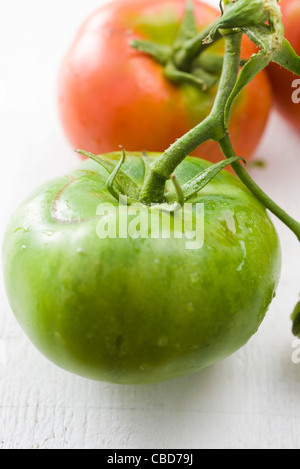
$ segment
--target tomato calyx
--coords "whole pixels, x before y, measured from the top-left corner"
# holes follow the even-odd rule
[[[115,164],[101,155],[97,156],[83,150],[77,150],[78,153],[96,162],[106,169],[109,175],[106,184],[107,189],[114,198],[119,202],[126,205],[144,203],[140,195],[144,182],[148,174],[152,160],[145,151],[143,152],[142,159],[144,166],[144,179],[137,181],[130,177],[123,169],[126,159],[126,150],[122,147],[121,158]],[[223,160],[215,164],[204,170],[181,186],[178,181],[175,173],[171,174],[170,179],[172,186],[166,184],[163,200],[161,204],[155,204],[160,208],[171,212],[182,206],[183,204],[198,193],[224,169],[235,162],[243,160],[246,165],[246,161],[242,158],[235,156],[227,160]],[[151,203],[146,204],[151,206]]]
[[[281,11],[276,0],[239,0],[231,2],[224,1],[224,9],[220,1],[221,15],[217,21],[199,33],[195,17],[193,4],[191,0],[187,0],[185,15],[176,38],[172,46],[146,40],[136,39],[131,41],[131,47],[147,54],[163,66],[165,77],[176,84],[186,83],[193,84],[206,91],[218,83],[223,64],[223,58],[215,54],[202,54],[212,45],[228,34],[241,31],[247,35],[261,50],[263,56],[262,67],[259,71],[263,69],[273,60],[278,60],[282,63],[282,57],[281,50],[283,46],[284,30],[281,19]],[[289,52],[290,59],[286,60],[287,65],[293,61],[291,51],[285,50],[284,56]]]
[[[91,159],[106,169],[109,175],[106,183],[107,189],[115,199],[119,201],[123,199],[126,200],[125,204],[130,205],[139,201],[138,198],[139,191],[141,186],[141,181],[139,184],[130,177],[127,174],[122,168],[125,162],[126,158],[126,154],[124,149],[122,149],[122,154],[120,160],[115,164],[105,158],[101,155],[98,156],[86,151],[82,150],[77,150],[77,154],[78,153],[86,157]]]
[[[167,46],[156,42],[138,39],[131,41],[131,47],[149,55],[156,61],[163,66],[164,75],[170,81],[177,84],[188,83],[205,90],[217,85],[222,67],[222,57],[212,53],[207,61],[194,60],[200,56],[200,51],[192,57],[186,57],[185,50],[190,41],[197,37],[198,39],[198,30],[194,12],[193,1],[187,0],[186,11],[177,35],[172,46]],[[201,39],[200,43],[210,30],[206,30],[200,33]],[[203,50],[207,48],[204,44]]]

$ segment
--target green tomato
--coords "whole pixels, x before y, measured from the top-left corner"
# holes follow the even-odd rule
[[[20,207],[13,216],[6,231],[3,248],[4,275],[8,297],[16,319],[36,347],[48,358],[62,368],[91,379],[124,384],[143,384],[166,380],[195,372],[232,354],[245,344],[258,329],[274,296],[280,275],[281,257],[278,236],[264,208],[232,174],[223,171],[190,200],[195,218],[188,231],[184,223],[174,223],[176,213],[168,215],[163,211],[143,207],[140,213],[119,204],[106,188],[107,170],[94,161],[86,161],[68,175],[51,181],[36,190]],[[211,165],[205,161],[188,156],[175,171],[179,182],[183,184]],[[127,158],[123,171],[138,184],[144,179],[145,166],[140,155],[131,153]],[[152,225],[141,229],[156,211],[161,222],[171,219],[169,236],[154,236]],[[194,244],[189,237],[195,227],[204,234]],[[115,164],[120,154],[108,154],[107,159]],[[124,215],[127,209],[127,217],[124,228]]]

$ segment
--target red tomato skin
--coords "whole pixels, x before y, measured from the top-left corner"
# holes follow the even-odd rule
[[[92,14],[83,24],[62,65],[59,80],[59,111],[64,130],[72,146],[98,154],[117,150],[121,144],[127,151],[164,151],[176,140],[204,119],[210,112],[216,92],[215,88],[208,93],[192,90],[190,85],[178,86],[165,79],[162,66],[146,55],[133,49],[130,45],[131,39],[142,38],[149,38],[149,33],[156,34],[150,19],[160,17],[171,18],[165,27],[166,37],[158,37],[168,44],[172,33],[172,21],[176,27],[184,15],[186,0],[117,0],[102,7]],[[261,139],[267,122],[271,105],[271,93],[269,83],[264,71],[244,91],[234,107],[230,128],[236,153],[248,159],[253,154]],[[219,12],[206,4],[196,0],[195,11],[198,27],[202,28],[211,23],[219,16]],[[192,152],[196,156],[217,162],[221,157],[221,153],[216,142],[208,142]],[[249,40],[243,43],[243,58],[250,57],[255,50]]]
[[[294,74],[274,63],[273,63],[267,68],[273,91],[275,104],[278,110],[281,114],[296,130],[300,131],[300,105],[299,101],[300,95],[300,83],[296,83],[296,80],[300,78]],[[285,36],[299,55],[300,53],[300,0],[282,0],[279,4],[281,6],[283,23],[285,27]],[[296,99],[292,99],[294,94]]]

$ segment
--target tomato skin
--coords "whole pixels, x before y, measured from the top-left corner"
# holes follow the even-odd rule
[[[106,190],[107,171],[93,161],[84,161],[69,175],[55,179],[38,188],[20,207],[13,216],[6,231],[3,248],[3,261],[5,284],[9,300],[16,319],[36,347],[53,362],[66,370],[91,379],[123,384],[145,384],[174,378],[194,372],[228,356],[244,345],[257,330],[272,300],[279,279],[281,259],[279,242],[275,229],[262,206],[231,173],[223,171],[197,195],[190,202],[205,204],[205,235],[203,248],[196,250],[186,250],[185,239],[98,238],[97,233],[98,218],[96,214],[99,203],[119,204]],[[177,168],[176,173],[181,184],[209,166],[208,162],[190,156]],[[128,155],[126,167],[127,174],[137,181],[143,171],[142,158],[138,155]],[[119,154],[106,155],[112,161],[119,159]]]
[[[175,85],[165,78],[162,67],[147,55],[132,49],[129,42],[133,39],[143,38],[171,44],[175,38],[179,23],[183,16],[186,4],[185,0],[127,0],[126,2],[117,0],[101,8],[91,15],[82,26],[62,65],[59,78],[59,110],[63,127],[69,140],[74,148],[82,148],[97,154],[118,150],[120,145],[131,151],[164,151],[177,139],[203,120],[210,113],[216,93],[216,87],[205,93],[190,85]],[[236,153],[246,158],[253,154],[262,136],[268,119],[271,103],[270,86],[264,71],[244,91],[234,107],[230,128]],[[220,13],[205,3],[195,1],[195,12],[199,29],[203,28],[214,21]],[[221,153],[216,142],[209,142],[192,152],[196,156],[215,161],[221,159]],[[249,40],[243,42],[243,58],[249,58],[255,50]],[[217,47],[218,53],[222,53],[223,45]]]
[[[281,114],[296,130],[300,131],[300,104],[299,100],[300,94],[300,82],[297,83],[296,88],[293,85],[294,81],[300,78],[294,74],[274,63],[271,63],[268,69],[268,72],[272,87],[276,106]],[[283,16],[283,23],[285,27],[285,35],[287,39],[291,44],[297,53],[300,54],[300,30],[299,26],[300,22],[300,4],[299,0],[281,0],[280,4]],[[294,93],[296,95],[294,100],[292,99]]]

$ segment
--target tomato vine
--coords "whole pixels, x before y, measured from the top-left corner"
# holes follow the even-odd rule
[[[224,35],[226,44],[223,67],[219,88],[213,108],[209,116],[201,123],[169,147],[163,154],[151,167],[141,192],[141,200],[146,203],[158,203],[163,201],[165,184],[181,161],[199,145],[210,139],[218,142],[223,153],[226,158],[236,157],[231,141],[228,129],[231,106],[239,93],[250,81],[272,61],[299,75],[300,75],[300,59],[284,37],[281,19],[281,13],[276,0],[239,0],[232,2],[225,0],[223,13],[219,20],[207,30],[183,45],[181,51],[181,63],[185,63],[201,52],[201,45],[207,46]],[[232,162],[232,167],[236,174],[254,195],[275,215],[292,230],[300,241],[300,223],[291,217],[262,191],[252,179],[240,162]],[[243,67],[240,73],[241,56],[241,41],[244,32],[261,48]],[[189,3],[187,12],[190,23],[191,8]]]

